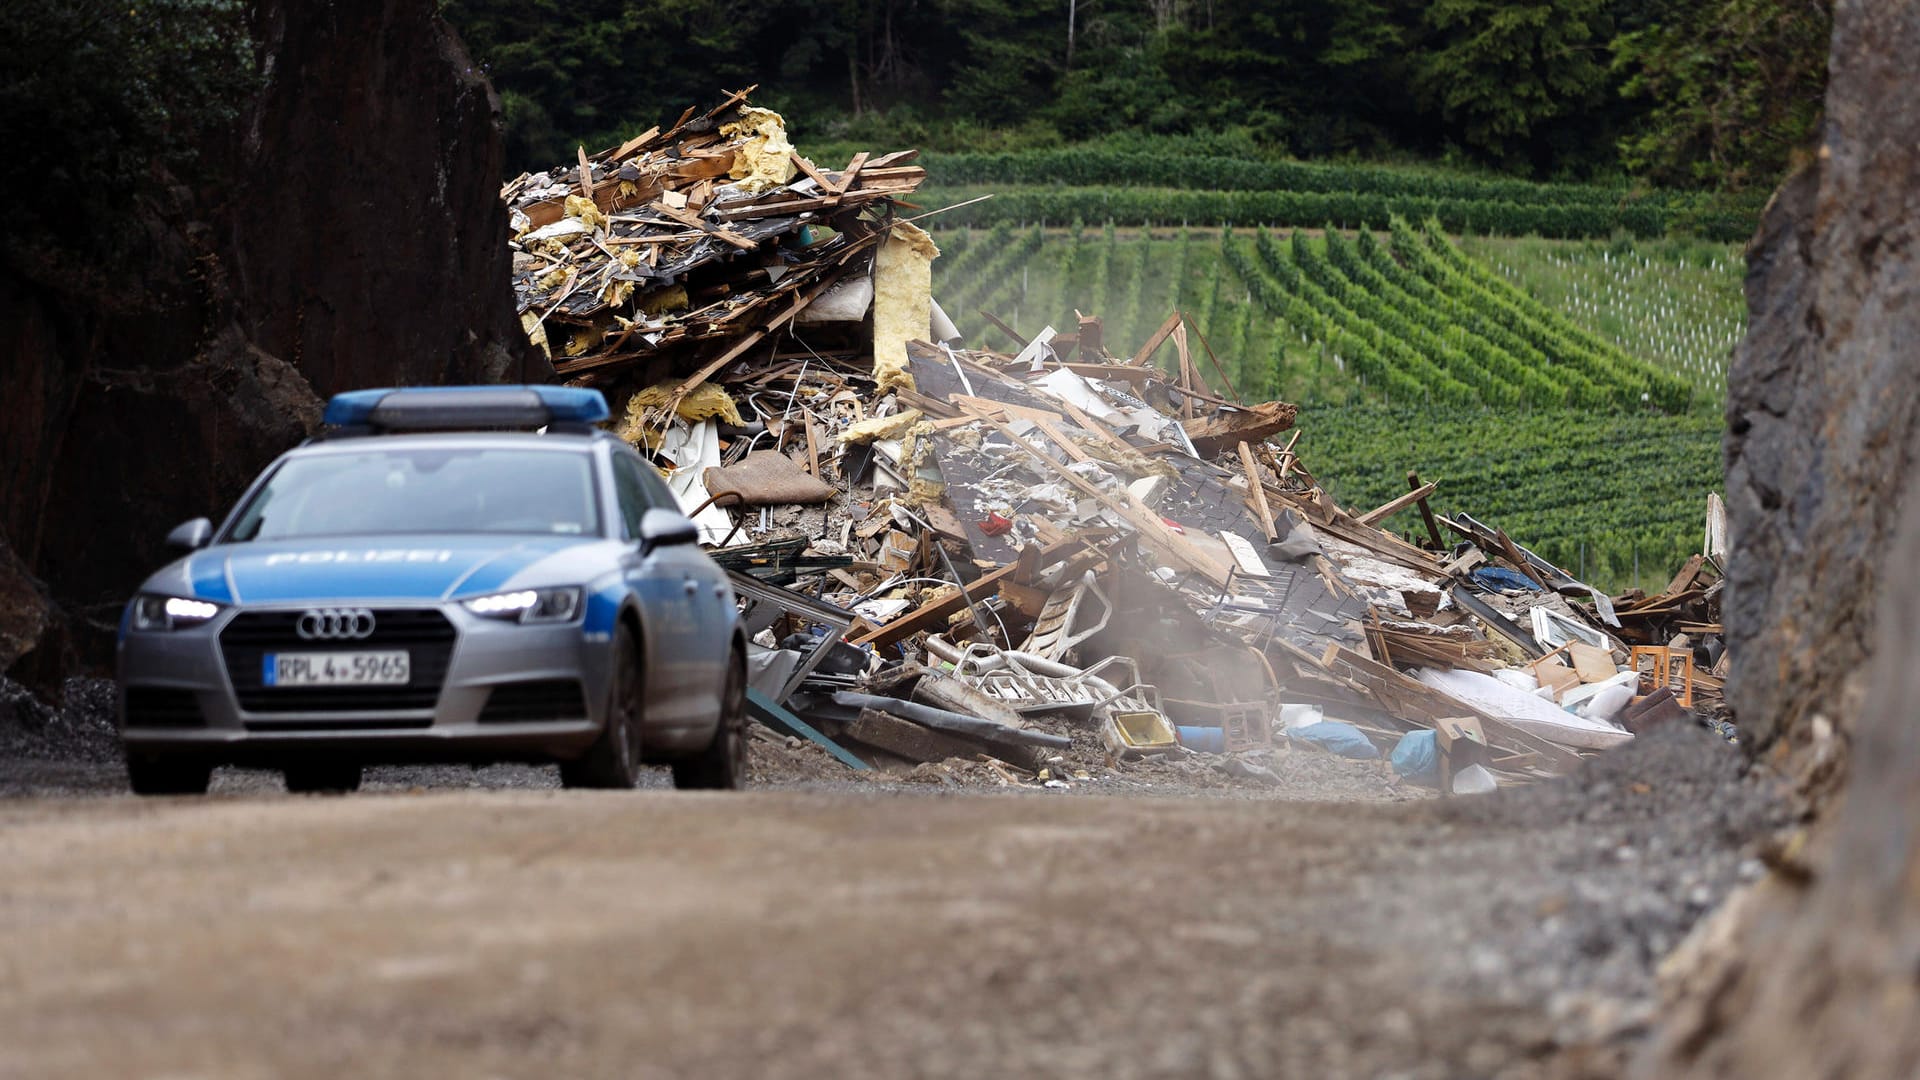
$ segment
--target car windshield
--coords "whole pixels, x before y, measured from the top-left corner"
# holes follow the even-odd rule
[[[396,533],[523,533],[589,535],[600,532],[590,456],[580,451],[520,448],[370,447],[362,452],[316,454],[287,460],[249,502],[228,537],[233,541]]]

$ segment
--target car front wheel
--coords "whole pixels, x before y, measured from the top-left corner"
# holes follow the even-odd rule
[[[675,762],[672,767],[675,786],[681,789],[738,789],[745,786],[747,770],[746,749],[746,687],[745,656],[736,644],[730,657],[727,680],[722,694],[720,718],[714,737],[707,747],[694,757]]]
[[[582,757],[574,761],[562,763],[560,768],[562,785],[569,788],[598,788],[631,789],[637,785],[641,769],[640,738],[641,717],[644,706],[644,687],[637,641],[628,625],[623,622],[616,628],[613,659],[614,665],[605,725],[600,736]]]

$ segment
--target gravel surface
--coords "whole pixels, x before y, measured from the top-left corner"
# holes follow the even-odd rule
[[[995,769],[983,763],[954,761],[925,765],[911,771],[854,773],[814,745],[757,727],[750,754],[751,782],[757,785],[800,786],[824,790],[1022,788],[1082,794],[1202,795],[1306,801],[1405,801],[1432,798],[1432,791],[1400,782],[1384,762],[1354,762],[1313,749],[1284,744],[1276,749],[1231,755],[1179,754],[1115,763],[1082,726],[1042,719],[1036,726],[1074,737],[1075,747],[1051,756],[1046,777]],[[112,721],[113,683],[99,679],[69,679],[61,708],[45,706],[17,684],[0,678],[0,796],[118,795],[127,789]],[[552,766],[496,765],[479,768],[456,766],[369,767],[363,791],[447,789],[558,789],[558,772]],[[284,789],[278,772],[223,767],[214,774],[213,794],[268,793]],[[656,768],[644,775],[643,788],[671,788],[668,771]]]
[[[1,792],[0,842],[0,1076],[174,1072],[213,1075],[527,1075],[958,1076],[962,1075],[1538,1077],[1614,1076],[1655,1010],[1653,967],[1755,864],[1749,854],[1783,813],[1721,740],[1692,726],[1659,730],[1557,782],[1446,801],[1392,782],[1379,766],[1297,749],[1257,756],[1278,782],[1227,776],[1216,757],[1118,765],[1070,752],[1045,782],[962,761],[859,779],[812,747],[762,732],[752,751],[758,791],[745,795],[558,792],[551,768],[376,768],[356,797],[286,796],[274,774],[223,770],[209,799],[135,800],[86,706],[98,688],[79,687],[66,710],[22,709],[17,695],[0,697]]]

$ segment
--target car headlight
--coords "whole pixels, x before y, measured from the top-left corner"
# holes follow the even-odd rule
[[[141,593],[133,601],[131,625],[135,629],[145,631],[168,631],[199,626],[218,615],[221,609],[219,604],[189,598]]]
[[[558,623],[573,620],[580,613],[583,589],[577,587],[550,588],[518,590],[481,596],[463,601],[464,607],[471,613],[484,617],[526,623]]]

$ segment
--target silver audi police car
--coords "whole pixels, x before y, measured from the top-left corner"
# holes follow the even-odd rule
[[[733,788],[744,782],[745,642],[728,577],[696,544],[696,531],[659,475],[626,443],[591,426],[609,414],[598,391],[549,387],[458,387],[361,391],[337,395],[326,410],[327,433],[282,456],[263,472],[217,529],[204,517],[178,527],[168,541],[189,552],[148,579],[124,611],[117,647],[120,728],[132,785],[140,794],[203,793],[217,764],[243,764],[283,769],[289,790],[352,790],[364,764],[409,761],[557,761],[566,786],[632,788],[644,763],[669,763],[679,787]]]

